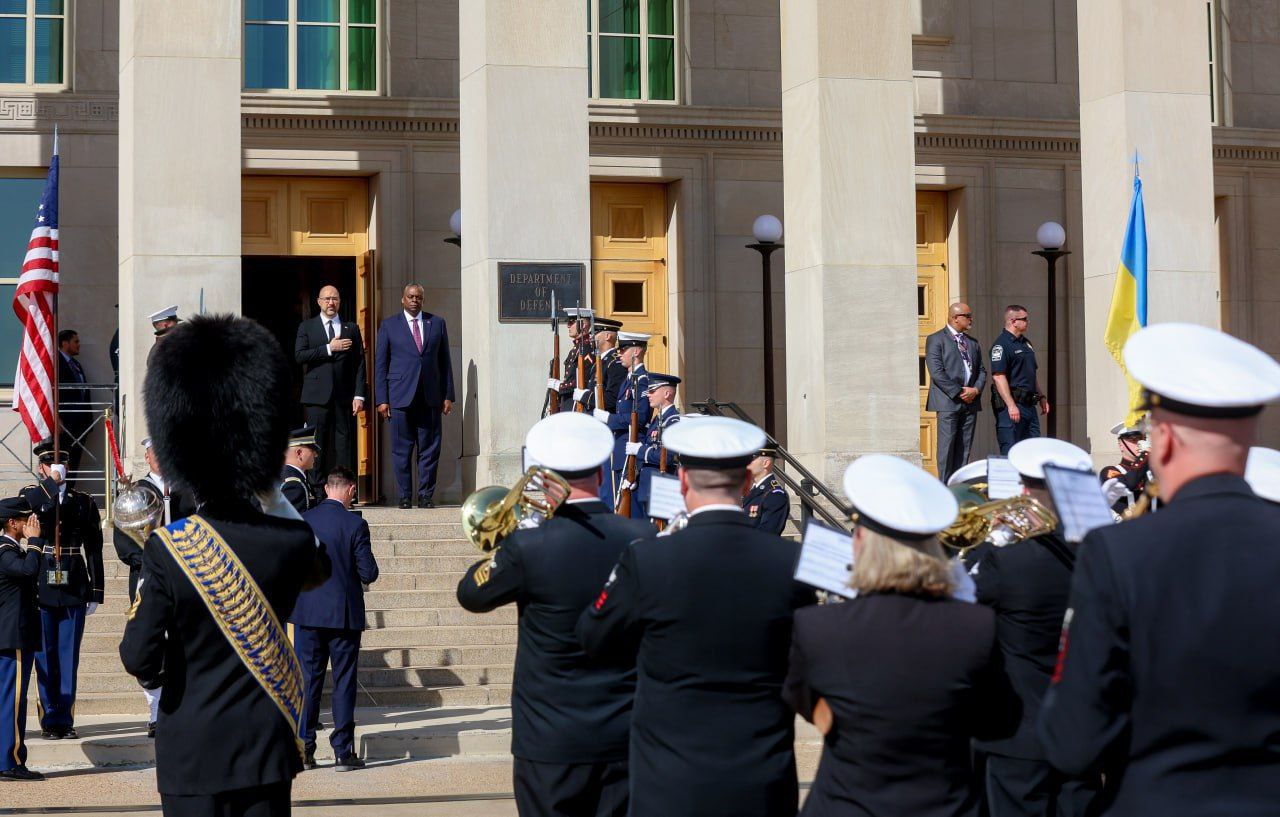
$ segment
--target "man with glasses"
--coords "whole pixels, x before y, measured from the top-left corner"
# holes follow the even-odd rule
[[[1025,306],[1013,304],[1006,307],[1004,313],[1004,329],[992,345],[990,356],[993,388],[992,400],[996,424],[996,435],[1001,455],[1006,455],[1014,444],[1024,439],[1041,436],[1037,407],[1041,414],[1048,415],[1051,408],[1038,383],[1035,350],[1025,334],[1028,323],[1028,311]]]
[[[947,325],[926,338],[926,364],[931,378],[926,410],[935,412],[937,420],[937,441],[936,454],[939,477],[944,482],[967,462],[976,425],[976,414],[981,411],[981,393],[987,378],[980,346],[976,340],[967,334],[973,323],[972,312],[966,303],[951,304]]]
[[[353,470],[356,466],[356,445],[355,417],[364,410],[367,393],[365,350],[359,326],[354,321],[344,321],[339,315],[341,300],[339,291],[335,286],[327,285],[320,289],[317,299],[320,314],[301,323],[295,339],[295,362],[304,367],[301,398],[306,424],[313,429],[320,455],[315,473],[326,474],[337,464]]]

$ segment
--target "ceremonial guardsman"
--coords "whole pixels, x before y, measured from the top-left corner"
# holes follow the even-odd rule
[[[614,448],[610,462],[615,508],[619,494],[623,489],[623,471],[627,457],[626,445],[629,441],[630,418],[633,412],[637,415],[638,429],[647,427],[651,412],[647,397],[648,375],[644,360],[650,335],[641,333],[619,332],[619,361],[628,372],[619,389],[615,409],[611,411],[598,408],[592,411],[594,416],[609,427],[614,436]],[[633,516],[638,518],[638,502],[632,502]]]
[[[1104,467],[1098,475],[1103,483],[1104,493],[1112,504],[1112,510],[1118,514],[1123,513],[1145,491],[1149,476],[1147,463],[1148,445],[1144,429],[1139,425],[1129,425],[1123,421],[1111,428],[1111,433],[1116,437],[1121,456],[1120,464]]]
[[[87,615],[93,614],[104,599],[103,545],[98,507],[92,496],[67,487],[66,468],[68,440],[64,435],[63,444],[57,453],[51,437],[32,447],[39,462],[40,483],[23,488],[22,494],[40,520],[45,538],[38,591],[43,645],[34,659],[40,700],[41,737],[48,739],[75,738],[74,719],[79,659]]]
[[[595,405],[594,396],[591,403],[593,414],[598,409],[603,409],[603,414],[596,415],[608,423],[607,415],[616,413],[618,401],[628,374],[628,366],[622,362],[619,339],[622,323],[615,320],[599,318],[596,321],[596,344],[604,374],[603,390],[603,406]],[[606,463],[601,486],[600,497],[608,507],[614,507],[614,481],[610,463]]]
[[[568,480],[571,491],[566,501],[539,527],[517,530],[502,541],[496,554],[473,565],[459,583],[457,593],[461,606],[474,612],[487,612],[512,602],[518,605],[520,619],[512,703],[515,798],[520,815],[587,815],[622,817],[628,813],[628,737],[635,680],[634,657],[610,664],[589,662],[574,633],[580,612],[595,599],[625,545],[654,533],[645,523],[619,517],[597,497],[602,464],[609,458],[613,440],[607,429],[586,415],[561,412],[539,421],[526,436],[528,457]]]
[[[262,514],[259,505],[271,506],[289,430],[291,366],[269,331],[251,320],[224,315],[197,317],[171,330],[152,355],[144,386],[146,416],[156,456],[166,479],[198,501],[199,512],[153,532],[144,549],[143,577],[125,627],[120,653],[124,668],[147,686],[163,685],[155,747],[157,783],[165,816],[225,814],[288,815],[292,778],[303,768],[299,724],[303,703],[303,675],[284,628],[301,590],[320,584],[329,574],[329,561],[305,521]],[[219,435],[216,445],[209,445],[211,429]]]
[[[749,481],[745,467],[766,440],[763,431],[749,424],[725,417],[689,417],[669,429],[664,444],[680,456],[679,479],[689,513],[687,526],[671,534],[627,545],[608,582],[580,618],[577,631],[588,653],[607,661],[637,657],[638,674],[630,740],[631,817],[794,815],[798,796],[794,752],[794,715],[780,697],[790,643],[790,624],[794,609],[814,601],[814,592],[792,580],[799,545],[753,528],[738,502]]]
[[[638,469],[638,483],[637,495],[641,518],[648,518],[650,484],[654,474],[676,474],[678,465],[678,457],[663,446],[662,437],[665,430],[681,420],[681,415],[674,403],[676,395],[676,386],[681,382],[679,377],[667,374],[649,373],[647,399],[653,411],[653,415],[639,443],[635,443]]]
[[[319,449],[313,428],[304,427],[291,431],[285,455],[285,461],[280,474],[281,492],[301,515],[313,506],[310,473],[314,467]]]
[[[1022,719],[1018,730],[1009,737],[975,744],[986,759],[986,793],[991,816],[1084,817],[1091,814],[1102,784],[1096,773],[1080,777],[1065,776],[1050,765],[1035,733],[1035,720],[1054,671],[1063,618],[1066,610],[1077,549],[1057,529],[988,550],[971,572],[976,585],[977,600],[995,611],[998,639],[1008,674],[1021,705]],[[1051,438],[1032,438],[1017,443],[1009,450],[1009,462],[1019,474],[1026,494],[1056,513],[1044,480],[1046,464],[1092,472],[1092,460],[1086,452],[1071,443]]]
[[[1245,477],[1255,494],[1273,503],[1280,503],[1280,451],[1273,449],[1255,446],[1251,448],[1248,457]]]
[[[1149,459],[1163,501],[1158,511],[1088,533],[1078,553],[1057,671],[1038,719],[1038,733],[1050,763],[1068,774],[1104,773],[1106,815],[1214,815],[1275,814],[1280,796],[1280,658],[1275,629],[1280,618],[1280,547],[1280,508],[1256,496],[1243,477],[1263,406],[1280,398],[1280,365],[1268,354],[1226,334],[1200,326],[1166,322],[1141,329],[1125,344],[1123,356],[1128,372],[1144,389],[1151,449]]]
[[[41,646],[41,628],[37,600],[37,578],[41,568],[43,542],[40,538],[40,525],[25,498],[19,497],[0,500],[0,523],[4,524],[0,538],[0,780],[42,780],[44,775],[26,768],[27,749],[25,739],[28,685],[35,654]]]
[[[788,495],[773,473],[777,452],[774,446],[767,446],[759,450],[747,468],[752,480],[751,487],[743,498],[742,505],[748,517],[757,528],[772,533],[781,534],[787,522],[790,502]]]
[[[563,311],[572,319],[568,325],[568,335],[570,342],[570,348],[564,360],[564,376],[558,387],[561,412],[573,412],[575,402],[584,402],[588,399],[589,389],[585,386],[578,390],[577,373],[577,362],[584,348],[595,341],[588,334],[593,311],[588,308],[569,307]],[[594,377],[594,358],[589,354],[589,346],[584,361],[584,384],[590,383]]]

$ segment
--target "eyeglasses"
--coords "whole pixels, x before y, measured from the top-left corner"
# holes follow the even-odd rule
[[[966,318],[971,320],[973,316],[972,317],[972,313],[957,313],[954,317],[959,317]]]
[[[1018,317],[1012,318],[1012,322],[1028,322],[1028,318],[1029,317],[1025,316]]]
[[[318,299],[321,301],[338,301],[341,299],[337,296],[330,296],[328,297],[322,297]]]

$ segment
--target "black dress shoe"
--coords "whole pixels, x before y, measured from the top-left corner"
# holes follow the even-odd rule
[[[399,501],[399,509],[409,509],[412,507],[411,500],[407,498],[401,498]]]
[[[303,764],[304,770],[313,770],[317,768],[314,749],[309,749],[305,751]]]
[[[61,737],[64,739],[78,739],[79,737],[78,732],[72,727],[63,727],[61,731]]]
[[[427,509],[436,507],[433,500],[429,498],[425,499],[418,499],[417,507],[421,509]]]
[[[365,763],[357,756],[353,753],[348,753],[337,760],[335,764],[335,771],[340,772],[345,772],[363,768],[365,767]]]
[[[41,738],[48,740],[57,740],[62,738],[63,736],[62,730],[56,727],[51,729],[41,729]]]
[[[153,739],[155,738],[156,734],[156,729],[157,723],[153,721],[148,723],[147,730],[147,737]]]
[[[43,774],[30,770],[25,765],[21,765],[4,771],[0,771],[0,779],[19,781],[37,781],[45,779]]]

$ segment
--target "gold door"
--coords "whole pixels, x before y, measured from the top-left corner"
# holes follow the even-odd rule
[[[592,185],[592,306],[599,316],[622,321],[624,331],[639,332],[653,335],[648,347],[646,367],[652,371],[669,373],[667,310],[668,289],[667,284],[666,192],[663,184],[596,183]]]
[[[945,192],[917,191],[916,221],[917,227],[917,302],[919,327],[918,356],[920,414],[920,449],[924,468],[937,476],[938,472],[936,441],[936,415],[925,410],[929,387],[929,377],[925,360],[925,338],[945,325],[950,301],[947,268],[947,197]]]

